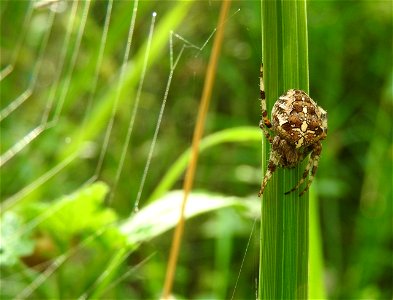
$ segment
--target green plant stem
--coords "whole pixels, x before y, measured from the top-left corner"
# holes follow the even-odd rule
[[[286,196],[284,193],[292,188],[300,178],[305,166],[304,162],[294,169],[278,169],[268,184],[262,199],[259,287],[258,299],[307,299],[308,255],[308,192],[300,198],[298,190]],[[308,92],[308,53],[306,11],[306,1],[280,1],[262,1],[262,46],[265,86],[268,110],[269,112],[277,98],[289,89],[298,88]],[[262,153],[263,169],[265,172],[269,153],[268,143],[264,140]]]

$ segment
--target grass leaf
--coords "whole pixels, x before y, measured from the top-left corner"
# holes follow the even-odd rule
[[[295,186],[305,166],[304,162],[294,169],[278,169],[268,184],[262,199],[261,230],[260,272],[259,283],[259,299],[307,299],[308,251],[308,192],[300,198],[297,191],[288,195],[283,194]],[[292,88],[298,88],[308,92],[308,71],[306,7],[304,1],[262,1],[262,30],[264,74],[268,111],[270,111],[274,103],[279,96]],[[268,147],[264,141],[262,154],[263,170],[266,170],[266,163],[268,159]]]

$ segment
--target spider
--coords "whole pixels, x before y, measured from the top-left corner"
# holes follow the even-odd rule
[[[298,189],[306,180],[310,172],[312,172],[303,191],[300,192],[299,196],[303,195],[309,188],[316,173],[322,149],[321,141],[327,137],[327,112],[319,106],[304,91],[296,89],[290,89],[277,100],[274,105],[272,111],[272,122],[269,120],[266,108],[266,103],[263,78],[263,65],[261,65],[260,78],[260,93],[262,113],[262,118],[259,125],[267,139],[271,145],[271,150],[267,170],[261,184],[261,188],[258,194],[259,198],[263,193],[265,188],[272,175],[278,167],[289,168],[293,168],[301,162],[310,154],[309,160],[302,177],[294,187],[284,194],[288,194]]]

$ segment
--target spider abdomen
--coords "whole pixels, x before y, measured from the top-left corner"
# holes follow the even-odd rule
[[[298,163],[304,159],[304,153],[297,150],[293,144],[291,144],[284,139],[277,136],[273,139],[272,148],[272,154],[275,164],[281,167],[288,168],[292,168],[298,165]]]
[[[327,113],[312,100],[304,91],[300,90],[290,89],[275,102],[272,112],[272,123],[274,129],[281,138],[285,139],[288,143],[293,144],[296,148],[305,147],[325,138],[327,131]]]

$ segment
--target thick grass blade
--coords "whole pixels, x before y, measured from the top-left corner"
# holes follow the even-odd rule
[[[297,191],[288,195],[283,194],[293,187],[301,176],[304,167],[304,163],[293,169],[279,169],[268,184],[262,199],[260,270],[258,299],[307,299],[308,253],[308,192],[301,197]],[[277,98],[289,89],[298,88],[308,92],[308,64],[306,6],[305,1],[285,1],[262,1],[262,43],[265,86],[268,110],[269,112]],[[262,153],[263,169],[266,172],[266,162],[268,161],[269,147],[264,140]]]

